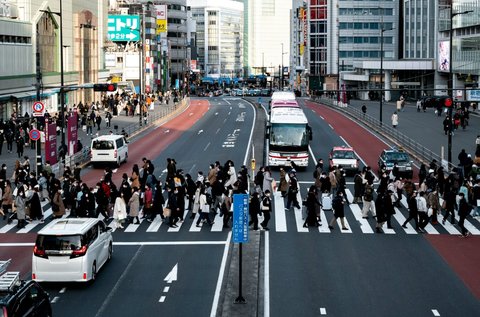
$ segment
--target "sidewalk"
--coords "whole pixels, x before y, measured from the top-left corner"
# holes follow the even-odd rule
[[[93,130],[94,135],[89,137],[79,124],[78,131],[78,139],[82,144],[84,149],[89,147],[92,139],[99,135],[108,135],[112,130],[114,134],[120,134],[123,128],[130,137],[138,129],[139,117],[138,115],[125,117],[125,112],[123,111],[116,117],[112,118],[110,127],[106,127],[105,118],[105,111],[101,109],[100,113],[102,118],[101,128],[99,132],[95,126]],[[24,161],[23,157],[19,158],[16,152],[16,145],[14,142],[12,154],[7,152],[6,143],[4,143],[0,157],[0,164],[6,164],[7,168],[7,177],[11,177],[13,173],[16,160],[18,160],[22,163]],[[176,108],[172,100],[171,99],[168,105],[159,103],[159,102],[155,100],[154,109],[148,111],[148,118],[147,125],[151,124],[153,120],[157,120],[167,115]],[[24,147],[24,152],[23,156],[28,156],[30,161],[31,171],[35,171],[35,149],[31,149],[29,145]],[[42,157],[45,157],[44,145],[42,142]],[[57,134],[57,142],[60,142],[61,134]],[[118,125],[118,130],[113,128]]]

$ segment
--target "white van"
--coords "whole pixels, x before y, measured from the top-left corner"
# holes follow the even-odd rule
[[[83,282],[95,280],[97,272],[107,261],[111,259],[113,250],[113,241],[111,228],[107,227],[102,220],[95,218],[67,218],[63,219],[57,219],[51,222],[38,232],[32,256],[32,280],[43,282]]]
[[[127,162],[128,156],[128,143],[123,135],[104,135],[93,139],[91,143],[91,160],[92,164],[101,163],[113,163],[119,166],[123,162]]]

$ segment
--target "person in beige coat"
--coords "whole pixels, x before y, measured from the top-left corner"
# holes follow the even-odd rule
[[[58,189],[53,198],[52,203],[53,219],[60,218],[65,214],[65,208],[62,197],[61,193],[61,189]]]
[[[133,193],[131,197],[128,202],[128,205],[130,209],[129,214],[130,218],[130,222],[133,223],[134,218],[136,220],[135,224],[139,224],[139,218],[138,218],[140,206],[140,191],[138,187],[133,187],[132,191]]]

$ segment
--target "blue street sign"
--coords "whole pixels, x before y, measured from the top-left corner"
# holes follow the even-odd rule
[[[112,41],[140,41],[140,17],[137,15],[108,15],[108,38]]]
[[[248,242],[249,234],[249,194],[234,194],[233,197],[233,243],[243,243]]]

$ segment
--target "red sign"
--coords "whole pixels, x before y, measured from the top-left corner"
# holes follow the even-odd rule
[[[32,129],[31,131],[30,129],[29,136],[32,141],[36,141],[40,139],[41,135],[39,130],[37,129]]]
[[[44,116],[45,108],[44,104],[41,102],[39,101],[35,101],[32,106],[33,114],[34,117],[38,117]]]
[[[57,155],[57,145],[56,124],[54,123],[50,123],[46,125],[45,132],[45,161],[48,161],[51,165],[56,164],[58,160]]]

